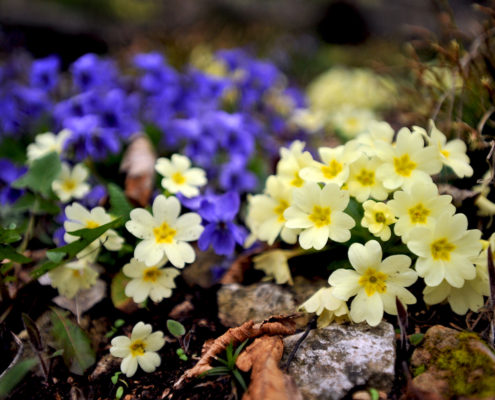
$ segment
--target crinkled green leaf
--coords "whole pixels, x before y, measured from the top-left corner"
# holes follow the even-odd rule
[[[61,247],[49,250],[50,256],[46,255],[50,260],[31,272],[31,276],[36,279],[53,269],[72,259],[80,252],[109,229],[118,227],[122,222],[123,218],[120,217],[108,223],[92,229],[88,228],[82,229],[76,231],[70,232],[71,235],[79,237],[81,239]],[[66,255],[62,258],[56,257],[52,253],[63,253]]]
[[[10,393],[22,380],[29,372],[38,362],[36,358],[28,358],[28,359],[21,361],[18,363],[5,373],[5,374],[0,380],[0,399],[6,398]]]
[[[177,338],[178,338],[184,335],[186,331],[185,332],[185,328],[180,322],[170,319],[166,321],[167,327],[167,328],[172,335]]]
[[[21,263],[28,263],[32,261],[31,259],[17,252],[13,247],[6,245],[0,245],[0,260],[2,259],[6,259],[23,264]]]
[[[133,208],[127,199],[125,194],[119,186],[115,184],[111,183],[108,186],[108,190],[110,201],[111,208],[110,211],[111,215],[120,216],[124,218],[124,220],[129,220],[129,215]]]
[[[55,339],[64,351],[63,356],[64,362],[71,372],[78,375],[83,375],[85,371],[95,363],[96,359],[94,350],[92,349],[90,340],[84,331],[77,325],[67,318],[68,313],[52,307],[52,313],[51,318],[53,326],[52,332]]]
[[[8,228],[4,228],[0,227],[0,244],[7,244],[14,243],[18,241],[22,238],[20,234],[20,229],[12,228],[13,229]]]
[[[38,192],[46,196],[50,195],[52,182],[57,178],[61,170],[61,164],[59,155],[55,152],[49,154],[33,161],[27,173],[13,183],[12,186],[18,188],[28,188],[35,192]]]

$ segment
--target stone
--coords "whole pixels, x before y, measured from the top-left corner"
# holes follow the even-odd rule
[[[235,327],[240,325],[249,320],[256,322],[260,322],[273,315],[294,313],[298,305],[295,300],[293,294],[288,290],[278,285],[270,283],[258,283],[253,285],[245,286],[234,284],[223,285],[220,289],[217,294],[218,307],[219,311],[218,316],[223,325],[230,327]]]
[[[395,333],[392,325],[383,321],[377,327],[371,327],[366,324],[332,324],[324,328],[311,331],[298,349],[289,367],[289,374],[293,377],[305,400],[332,400],[341,399],[351,394],[355,388],[361,390],[365,387],[373,388],[387,392],[391,390],[395,375]],[[284,355],[282,359],[283,366],[294,346],[303,333],[300,333],[284,338]]]
[[[431,327],[426,333],[422,343],[413,353],[411,360],[412,374],[416,375],[412,383],[417,390],[435,395],[439,398],[467,397],[480,399],[485,398],[495,398],[495,356],[491,349],[474,333],[468,332],[462,332],[439,325]]]

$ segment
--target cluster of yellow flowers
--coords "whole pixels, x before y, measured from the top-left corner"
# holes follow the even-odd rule
[[[354,243],[349,248],[349,261],[354,270],[335,270],[329,278],[330,287],[318,292],[301,306],[305,311],[318,313],[320,325],[326,325],[336,317],[347,315],[355,322],[367,321],[371,325],[378,325],[384,313],[397,314],[395,300],[396,296],[405,304],[413,304],[417,300],[405,287],[412,285],[419,275],[425,282],[424,299],[427,304],[435,304],[447,300],[455,313],[464,314],[469,309],[477,312],[483,304],[483,296],[488,295],[486,253],[480,254],[483,244],[480,230],[469,230],[466,215],[457,214],[450,195],[440,195],[431,176],[439,173],[445,165],[459,177],[471,176],[473,172],[466,154],[466,145],[459,139],[448,141],[432,122],[429,131],[419,127],[400,129],[395,136],[392,128],[386,122],[372,122],[365,133],[335,148],[322,147],[318,149],[320,160],[315,160],[301,142],[294,142],[288,149],[283,148],[275,175],[269,177],[263,194],[250,196],[246,223],[251,232],[247,245],[258,239],[273,244],[277,237],[291,245],[298,241],[301,248],[321,250],[331,241],[342,243],[351,240],[351,229],[358,223],[381,241],[390,240],[393,231],[417,258],[413,269],[408,255],[394,255],[382,260],[382,249],[379,241],[371,240],[364,244]],[[282,284],[291,280],[287,259],[294,254],[277,251],[272,258],[278,267],[266,262],[267,254],[257,266]],[[362,204],[364,214],[361,221],[356,221],[345,212],[351,197]],[[349,313],[345,302],[354,296]]]

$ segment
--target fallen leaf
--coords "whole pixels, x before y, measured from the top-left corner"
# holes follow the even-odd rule
[[[215,356],[223,352],[231,342],[234,346],[244,341],[264,335],[272,336],[277,335],[289,335],[295,333],[295,320],[296,315],[290,315],[274,316],[266,320],[256,324],[251,320],[236,328],[230,328],[227,332],[216,339],[212,343],[208,343],[207,351],[203,351],[200,359],[194,367],[184,372],[180,379],[174,385],[175,389],[179,389],[184,381],[198,376],[206,372],[212,368],[211,363],[215,358]]]
[[[252,263],[251,259],[255,255],[261,253],[266,250],[270,248],[269,246],[263,246],[252,251],[248,253],[241,255],[234,260],[230,267],[225,273],[222,278],[220,282],[221,284],[242,283],[243,281],[245,272],[251,267]]]
[[[258,399],[271,400],[302,400],[302,396],[297,387],[290,377],[282,372],[278,366],[283,353],[283,342],[280,336],[269,336],[265,335],[258,338],[240,354],[235,365],[244,372],[251,370],[251,380],[248,389],[244,394],[242,400],[254,400]]]
[[[121,270],[113,277],[110,286],[110,295],[113,305],[119,310],[129,314],[135,311],[139,308],[139,305],[134,302],[132,298],[125,296],[125,287],[130,280]]]
[[[134,138],[125,152],[121,163],[120,170],[126,172],[125,189],[125,193],[127,197],[142,206],[146,206],[149,202],[153,188],[156,158],[156,154],[151,143],[147,137],[143,135],[139,135]]]

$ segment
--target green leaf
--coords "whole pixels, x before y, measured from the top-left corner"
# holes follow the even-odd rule
[[[121,371],[117,371],[111,378],[112,383],[115,385],[117,384],[119,375],[123,373]]]
[[[29,358],[18,363],[5,373],[5,374],[0,381],[0,399],[6,398],[10,393],[22,380],[29,372],[38,362],[36,358]]]
[[[130,212],[133,208],[127,199],[125,194],[119,186],[115,184],[111,183],[107,186],[109,195],[111,208],[110,212],[112,215],[124,217],[124,220],[128,220]]]
[[[117,389],[115,398],[118,400],[120,400],[122,397],[124,393],[124,388],[123,386],[119,386]]]
[[[63,357],[65,363],[72,373],[79,375],[83,375],[86,370],[95,363],[96,359],[94,350],[92,349],[90,340],[86,334],[81,328],[66,317],[68,313],[52,307],[52,313],[51,318],[53,326],[52,332],[55,339],[64,350]]]
[[[44,347],[39,330],[35,322],[31,318],[28,314],[22,312],[22,320],[28,334],[29,339],[34,348],[38,352],[44,351]]]
[[[415,346],[419,345],[422,341],[424,337],[424,334],[420,333],[416,333],[409,336],[409,340],[412,345]]]
[[[46,255],[49,260],[55,263],[57,263],[61,262],[66,255],[66,253],[64,252],[55,252],[50,250],[46,252]]]
[[[369,391],[372,400],[379,400],[380,396],[378,391],[374,388],[370,388]]]
[[[0,226],[0,244],[7,244],[14,243],[18,241],[22,238],[20,234],[19,235],[19,230],[15,228],[11,229],[7,228],[8,229],[2,228]]]
[[[31,272],[31,276],[36,279],[40,277],[51,270],[72,259],[80,252],[109,229],[118,227],[122,222],[122,216],[108,223],[92,229],[87,228],[78,230],[70,233],[71,235],[80,237],[81,239],[61,247],[49,250],[51,256],[46,255],[50,260]],[[53,255],[53,253],[65,253],[66,257],[60,259]],[[59,260],[54,262],[53,259]]]
[[[130,280],[121,270],[113,277],[111,282],[110,289],[111,299],[113,304],[115,308],[126,313],[131,313],[137,310],[138,306],[133,300],[133,299],[125,295],[125,287]]]
[[[28,188],[35,192],[38,192],[47,197],[51,192],[51,184],[59,175],[61,168],[60,156],[55,152],[53,152],[45,156],[35,160],[31,164],[27,173],[13,183],[12,186],[16,188]]]
[[[247,386],[244,379],[238,369],[234,369],[232,372],[232,373],[239,383],[245,392],[246,390],[247,392]]]
[[[176,353],[178,356],[182,361],[186,361],[189,359],[182,348],[178,348],[176,351]]]
[[[167,328],[172,335],[177,338],[178,338],[182,337],[185,333],[186,332],[185,328],[180,322],[170,319],[168,319],[166,325],[167,323]]]
[[[19,253],[13,248],[10,246],[0,246],[0,259],[8,259],[14,262],[17,262],[22,264],[24,263],[28,263],[32,261],[31,259]]]

